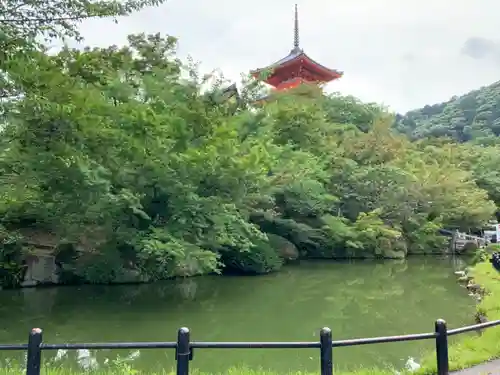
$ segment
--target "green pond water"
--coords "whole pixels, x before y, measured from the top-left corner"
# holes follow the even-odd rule
[[[226,277],[208,276],[143,285],[59,287],[0,291],[0,343],[25,343],[32,326],[44,329],[44,341],[49,343],[127,341],[175,341],[178,327],[185,326],[191,329],[192,341],[318,341],[320,327],[327,326],[332,329],[334,339],[343,339],[428,332],[432,331],[435,319],[444,318],[452,328],[473,323],[474,303],[464,288],[459,286],[453,273],[457,260],[427,257],[402,261],[334,263],[324,262],[303,262],[299,265],[287,267],[279,273],[254,277]],[[190,367],[209,372],[220,372],[235,366],[270,369],[282,373],[293,371],[316,371],[319,367],[319,349],[210,349],[197,349]],[[360,367],[390,365],[402,369],[410,356],[417,361],[423,352],[434,348],[433,341],[369,345],[334,349],[335,368],[347,370]],[[47,350],[43,354],[44,361],[55,361],[55,355],[62,356],[59,365],[78,366],[78,355],[81,365],[106,366],[119,356],[128,359],[133,367],[142,370],[170,369],[175,365],[174,350],[113,351],[105,350],[65,354]],[[22,358],[23,353],[0,352],[0,364]]]

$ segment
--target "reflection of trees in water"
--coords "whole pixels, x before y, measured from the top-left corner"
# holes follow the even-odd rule
[[[11,315],[15,305],[25,313],[29,311],[29,316],[34,315],[45,321],[55,320],[56,315],[59,326],[67,322],[75,324],[79,316],[89,317],[104,316],[114,313],[121,308],[148,311],[157,311],[163,309],[181,308],[187,304],[198,310],[217,306],[239,304],[252,299],[252,295],[258,295],[263,292],[262,283],[274,280],[274,276],[250,277],[221,277],[203,276],[164,281],[152,284],[116,285],[109,286],[97,285],[69,286],[25,290],[8,304],[6,315]],[[53,311],[55,315],[51,317]]]
[[[398,260],[395,260],[391,261],[392,266],[393,274],[402,273],[406,272],[408,269],[408,260],[406,259],[402,259]]]
[[[451,259],[451,263],[455,271],[464,270],[467,266],[471,265],[469,263],[470,262],[472,262],[472,259],[468,260],[470,261],[468,262],[467,261],[466,259],[455,256],[453,256],[449,259]]]
[[[152,284],[119,285],[109,286],[62,287],[55,303],[58,310],[65,310],[66,314],[71,314],[72,311],[79,311],[91,309],[93,315],[101,313],[105,314],[109,313],[110,309],[116,310],[116,306],[139,306],[144,309],[152,308],[159,309],[162,305],[169,306],[181,304],[188,300],[194,300],[198,295],[202,298],[212,298],[217,295],[217,286],[212,283],[203,284],[203,280],[193,278],[189,279],[174,280]]]
[[[421,259],[419,260],[405,260],[385,261],[365,268],[365,274],[358,272],[352,275],[346,272],[344,280],[333,287],[331,293],[325,299],[325,303],[332,303],[332,309],[339,313],[334,317],[337,324],[343,321],[350,322],[355,315],[370,317],[375,321],[391,321],[396,315],[408,309],[409,306],[415,306],[424,302],[432,305],[437,298],[450,296],[449,287],[454,285],[448,276],[452,273],[447,259]],[[324,317],[330,316],[325,312]]]
[[[348,312],[353,309],[359,310],[359,304],[368,299],[378,299],[383,300],[392,295],[400,295],[404,293],[404,289],[401,284],[396,278],[401,278],[408,269],[408,264],[406,260],[382,261],[371,261],[340,262],[336,263],[323,263],[326,267],[313,264],[309,273],[299,273],[300,277],[297,279],[295,292],[291,296],[290,305],[300,305],[323,299],[327,304],[332,303],[335,311],[346,312],[336,319],[350,319]],[[329,269],[327,274],[323,268]],[[325,313],[325,317],[329,317],[329,313]],[[314,272],[317,267],[319,272]]]
[[[389,281],[386,279],[394,279],[398,274],[406,272],[408,269],[408,261],[405,259],[398,260],[386,260],[376,265],[373,270],[372,277],[376,278],[376,279],[380,280]]]
[[[22,296],[24,307],[33,313],[33,315],[45,314],[46,313],[51,313],[54,307],[58,293],[59,288],[55,287],[49,287],[43,289],[43,294],[40,289],[32,288],[24,288],[20,289]]]
[[[179,282],[177,286],[181,295],[183,299],[190,300],[194,300],[195,298],[198,285],[196,281],[194,279],[190,278],[186,278]]]
[[[427,283],[434,278],[441,279],[443,275],[434,262],[418,261],[413,265],[405,260],[378,262],[356,262],[352,265],[339,263],[325,263],[286,268],[282,272],[273,275],[254,277],[198,277],[173,280],[151,284],[108,286],[95,286],[65,287],[42,289],[27,289],[22,291],[22,309],[30,312],[31,319],[39,315],[45,319],[54,311],[57,316],[58,324],[69,322],[70,317],[85,316],[86,311],[94,316],[107,315],[121,307],[132,306],[134,310],[157,311],[166,308],[179,307],[187,304],[196,309],[211,310],[238,305],[254,306],[258,303],[262,308],[263,300],[273,299],[270,308],[281,301],[290,307],[303,305],[321,299],[348,307],[354,298],[367,299],[367,285],[374,299],[403,294],[408,272],[411,273],[412,288]],[[450,272],[444,263],[442,272]]]

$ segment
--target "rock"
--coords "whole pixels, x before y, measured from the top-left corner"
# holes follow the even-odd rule
[[[468,295],[476,300],[477,303],[481,302],[482,298],[480,294],[473,293],[469,293]]]
[[[454,274],[458,276],[462,277],[466,276],[466,272],[464,271],[455,271]]]
[[[478,284],[473,283],[469,283],[468,285],[467,283],[467,288],[469,291],[476,292],[480,292],[482,289],[480,285]]]
[[[476,324],[479,324],[488,322],[488,320],[484,313],[480,313],[482,312],[477,312],[475,315],[475,320]]]
[[[24,245],[33,247],[37,249],[40,249],[52,251],[59,245],[60,240],[58,236],[53,233],[38,229],[34,228],[22,228],[18,230],[22,237],[22,241]]]
[[[27,269],[23,280],[20,284],[21,287],[30,287],[42,284],[55,284],[59,283],[59,277],[58,272],[59,268],[56,264],[54,255],[47,251],[43,250],[36,250],[28,256],[26,258]]]
[[[268,234],[269,241],[272,247],[277,250],[280,257],[286,261],[291,261],[299,259],[299,252],[296,246],[292,243],[286,239],[280,236],[272,234]]]
[[[476,242],[471,240],[466,242],[465,243],[462,248],[460,252],[460,253],[467,254],[471,254],[477,251],[479,247],[477,243]]]

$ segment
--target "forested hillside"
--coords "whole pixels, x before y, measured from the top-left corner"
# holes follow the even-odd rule
[[[396,119],[396,129],[414,139],[429,137],[450,137],[457,141],[462,142],[473,140],[483,143],[495,142],[498,140],[491,138],[500,136],[500,81],[493,84],[468,93],[459,97],[454,97],[448,101],[440,104],[428,105],[420,109],[410,111],[404,115],[398,115]]]
[[[395,127],[399,132],[407,136],[429,152],[445,153],[458,165],[463,169],[471,172],[478,186],[488,191],[490,198],[500,206],[500,85],[500,81],[439,104],[428,105],[420,109],[411,111],[405,114],[396,116]]]

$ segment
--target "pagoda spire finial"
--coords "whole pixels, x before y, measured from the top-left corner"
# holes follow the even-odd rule
[[[298,51],[300,50],[299,41],[300,43],[299,36],[299,28],[298,11],[298,7],[296,3],[295,5],[295,9],[294,28],[294,46],[293,51]]]

